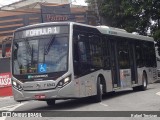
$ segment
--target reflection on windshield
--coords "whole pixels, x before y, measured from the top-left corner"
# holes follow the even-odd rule
[[[14,61],[13,68],[14,74],[19,75],[19,74],[36,73],[44,73],[57,72],[66,71],[67,69],[67,63],[68,45],[68,38],[67,36],[57,35],[56,36],[52,36],[48,37],[30,39],[26,40],[24,39],[19,42],[15,42],[14,45],[14,57],[13,55]],[[47,53],[46,51],[47,49]]]

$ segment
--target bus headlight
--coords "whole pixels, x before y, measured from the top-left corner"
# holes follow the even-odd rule
[[[13,86],[17,86],[17,83],[14,81],[12,82]]]
[[[70,81],[70,77],[68,77],[64,79],[64,83],[66,83]]]
[[[12,86],[16,89],[20,91],[24,90],[23,89],[20,84],[14,81],[12,81]]]
[[[60,81],[59,82],[57,85],[58,88],[60,88],[66,85],[71,82],[71,75],[65,78]]]

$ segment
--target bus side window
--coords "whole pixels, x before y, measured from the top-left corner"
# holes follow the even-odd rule
[[[79,66],[79,52],[78,43],[78,39],[77,34],[74,34],[73,39],[73,63],[74,69],[74,73],[76,76],[80,74],[79,68],[78,64]]]
[[[86,44],[85,39],[86,41],[86,36],[84,35],[75,33],[74,36],[73,40],[74,42],[74,46],[73,48],[74,52],[73,50],[74,58],[74,74],[77,75],[85,74],[88,70],[88,63]]]
[[[143,64],[145,63],[142,62],[143,60],[142,47],[140,42],[136,42],[135,46],[136,60],[136,64],[138,68],[143,67]]]
[[[80,61],[83,62],[87,62],[86,49],[84,42],[80,42],[82,41],[78,42],[79,54],[80,55],[79,58],[80,56]]]
[[[104,63],[104,69],[105,69],[109,70],[110,68],[110,63],[111,65],[110,61],[111,57],[110,56],[110,46],[109,48],[110,44],[110,40],[106,37],[101,38],[103,39],[102,48],[103,46],[103,56],[102,54],[103,58],[103,63],[104,61],[103,65]]]
[[[78,53],[79,55],[78,50],[78,44],[76,43],[74,43],[74,52],[73,50],[74,56],[74,61],[75,63],[79,62],[79,57]]]
[[[16,42],[14,45],[14,60],[18,59],[17,58],[17,54],[19,46]]]

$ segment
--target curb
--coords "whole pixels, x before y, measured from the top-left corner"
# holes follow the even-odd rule
[[[160,80],[158,80],[153,83],[160,83]]]
[[[14,97],[12,96],[6,96],[4,97],[0,97],[0,101],[8,99],[12,99]]]

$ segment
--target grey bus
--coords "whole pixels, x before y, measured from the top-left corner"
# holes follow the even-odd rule
[[[12,87],[15,101],[35,100],[46,101],[48,105],[54,105],[56,100],[63,99],[74,99],[86,97],[89,97],[96,102],[101,102],[103,94],[109,92],[123,90],[127,88],[133,88],[133,90],[146,90],[148,83],[152,83],[157,79],[156,66],[156,58],[153,38],[129,33],[121,29],[104,26],[94,26],[71,22],[54,22],[50,23],[42,23],[19,28],[14,33],[14,37],[12,41],[12,54],[11,63],[12,83]]]

